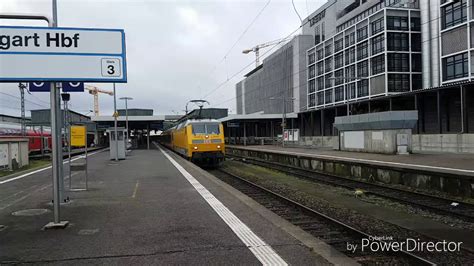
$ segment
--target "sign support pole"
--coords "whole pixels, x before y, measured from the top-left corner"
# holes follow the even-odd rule
[[[52,224],[48,224],[54,227],[54,224],[60,224],[60,181],[59,176],[61,172],[60,167],[59,148],[61,141],[60,133],[59,135],[60,129],[58,119],[57,105],[59,92],[54,81],[51,85],[50,99],[51,107],[51,119],[52,141],[52,158],[53,180],[53,198],[54,216],[54,220]]]
[[[53,195],[54,221],[46,225],[44,229],[53,228],[63,228],[67,226],[69,222],[60,220],[60,205],[62,193],[63,184],[61,185],[63,180],[62,175],[63,174],[62,167],[62,141],[61,122],[60,124],[61,118],[60,93],[54,81],[51,85],[50,97],[51,111],[52,150],[53,187]],[[57,4],[56,0],[53,0],[53,20],[49,27],[57,27]]]
[[[118,139],[117,122],[117,116],[116,99],[116,86],[114,82],[113,84],[114,102],[114,126],[115,144],[115,160],[117,163],[118,159]]]
[[[55,228],[62,228],[67,227],[68,221],[60,221],[60,206],[59,175],[62,162],[62,158],[59,158],[58,147],[60,143],[61,136],[58,133],[57,103],[59,98],[59,94],[55,83],[51,83],[50,100],[51,98],[51,116],[52,138],[52,159],[53,181],[53,196],[54,218],[53,222],[48,223],[44,228],[46,229]],[[56,22],[46,16],[40,15],[5,14],[0,14],[0,18],[5,19],[13,19],[36,20],[43,20],[47,21],[49,27],[56,27]],[[57,17],[56,8],[56,0],[53,0],[53,17]]]

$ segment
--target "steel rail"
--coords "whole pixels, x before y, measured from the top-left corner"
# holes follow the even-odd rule
[[[450,204],[456,200],[436,196],[418,192],[388,186],[380,184],[367,182],[310,170],[304,169],[297,167],[268,161],[264,161],[260,159],[234,155],[225,155],[231,157],[245,159],[245,163],[248,163],[273,169],[284,173],[313,181],[344,188],[351,189],[363,189],[365,194],[373,195],[414,206],[440,214],[453,216],[470,222],[474,221],[474,205],[466,202],[460,202],[457,207],[449,208]],[[423,201],[423,202],[416,202],[416,200]],[[413,198],[418,196],[418,200]],[[392,192],[394,195],[387,194]],[[424,203],[429,201],[431,204]],[[342,180],[344,183],[339,182]]]
[[[343,228],[360,236],[369,238],[370,234],[364,232],[336,219],[293,200],[276,192],[275,192],[236,175],[222,169],[217,169],[217,171],[221,172],[244,183],[276,198],[284,201],[294,206],[299,209],[301,209],[327,221]],[[417,255],[404,250],[400,250],[401,254],[402,253],[410,259],[416,260],[417,265],[436,265],[436,263],[432,262]],[[386,241],[380,240],[377,242],[387,243]]]

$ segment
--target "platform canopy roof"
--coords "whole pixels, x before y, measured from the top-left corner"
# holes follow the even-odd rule
[[[246,114],[232,114],[226,117],[219,119],[218,120],[222,122],[234,121],[239,120],[261,120],[278,119],[282,119],[282,114],[266,114],[262,112],[256,112],[258,113]],[[299,116],[295,113],[289,113],[285,115],[288,118],[296,118]]]
[[[130,129],[138,129],[138,130],[150,128],[152,130],[163,130],[165,121],[175,121],[182,116],[176,115],[152,115],[150,116],[128,116],[129,125]],[[92,116],[91,118],[93,122],[97,123],[99,129],[105,129],[113,126],[114,122],[114,116]],[[126,116],[118,116],[117,121],[119,122],[119,126],[125,126]]]

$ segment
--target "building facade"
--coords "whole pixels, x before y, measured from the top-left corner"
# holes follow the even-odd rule
[[[338,104],[363,100],[371,97],[386,96],[397,93],[418,90],[422,88],[421,20],[418,1],[406,1],[410,4],[401,4],[405,1],[362,1],[358,0],[359,6],[349,5],[348,1],[337,1],[333,0],[334,4],[314,15],[320,20],[312,24],[313,18],[309,19],[308,27],[304,27],[304,35],[314,31],[315,46],[308,51],[307,59],[308,65],[308,109],[322,108]],[[327,23],[326,16],[332,20],[337,19],[335,23]],[[323,32],[336,32],[331,36],[326,36]],[[338,5],[339,2],[345,2],[346,7]],[[391,5],[387,2],[398,2]]]
[[[304,59],[293,49],[293,60],[298,56],[300,64],[293,64],[292,72],[285,72],[294,79],[299,76],[299,91],[295,91],[295,82],[280,83],[279,89],[271,92],[292,90],[293,95],[299,95],[299,100],[294,102],[292,112],[298,113],[298,118],[292,120],[291,124],[298,128],[303,140],[323,137],[325,141],[339,135],[333,125],[336,116],[403,110],[418,110],[418,120],[413,132],[415,147],[418,151],[474,152],[474,76],[474,0],[329,0],[302,22],[302,36],[311,43],[303,53]],[[272,64],[265,60],[263,66],[254,70],[236,86],[237,96],[237,108],[239,115],[260,112],[282,113],[281,104],[267,100],[273,94],[266,90],[277,78],[269,79],[268,73],[288,77],[275,70],[283,67],[285,63]],[[282,53],[282,48],[274,54]]]
[[[472,0],[356,0],[352,1],[330,0],[303,21],[303,34],[313,36],[314,44],[307,52],[307,108],[300,117],[304,135],[332,135],[336,133],[332,126],[335,116],[394,110],[419,110],[419,117],[415,133],[421,134],[474,133],[474,109],[471,104],[474,100],[474,92],[471,83],[473,72],[474,56],[473,52],[474,28]]]
[[[263,63],[247,74],[243,80],[236,84],[236,100],[237,114],[249,114],[261,112],[267,114],[279,114],[283,113],[283,102],[287,102],[285,108],[286,113],[297,113],[302,110],[306,110],[306,82],[307,78],[305,69],[306,67],[306,52],[313,44],[313,37],[310,35],[298,35],[263,60]]]

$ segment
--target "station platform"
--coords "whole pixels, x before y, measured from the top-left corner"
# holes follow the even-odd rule
[[[300,156],[306,156],[337,161],[341,161],[375,165],[403,169],[416,170],[466,176],[470,177],[474,177],[474,154],[420,154],[398,155],[377,154],[373,153],[353,152],[342,151],[323,149],[285,147],[274,145],[259,145],[245,146],[227,145],[226,148],[244,149],[248,150],[263,151]]]
[[[212,264],[278,265],[293,264],[300,265],[353,264],[353,261],[317,241],[237,191],[196,166],[170,152],[155,150],[134,150],[127,159],[119,162],[110,161],[108,152],[98,152],[89,156],[89,191],[67,192],[70,202],[61,206],[61,219],[71,222],[65,229],[47,230],[41,228],[53,219],[51,200],[51,168],[11,180],[3,180],[0,189],[0,264],[10,263],[95,264],[177,264],[207,265]],[[78,182],[79,174],[72,179]]]

